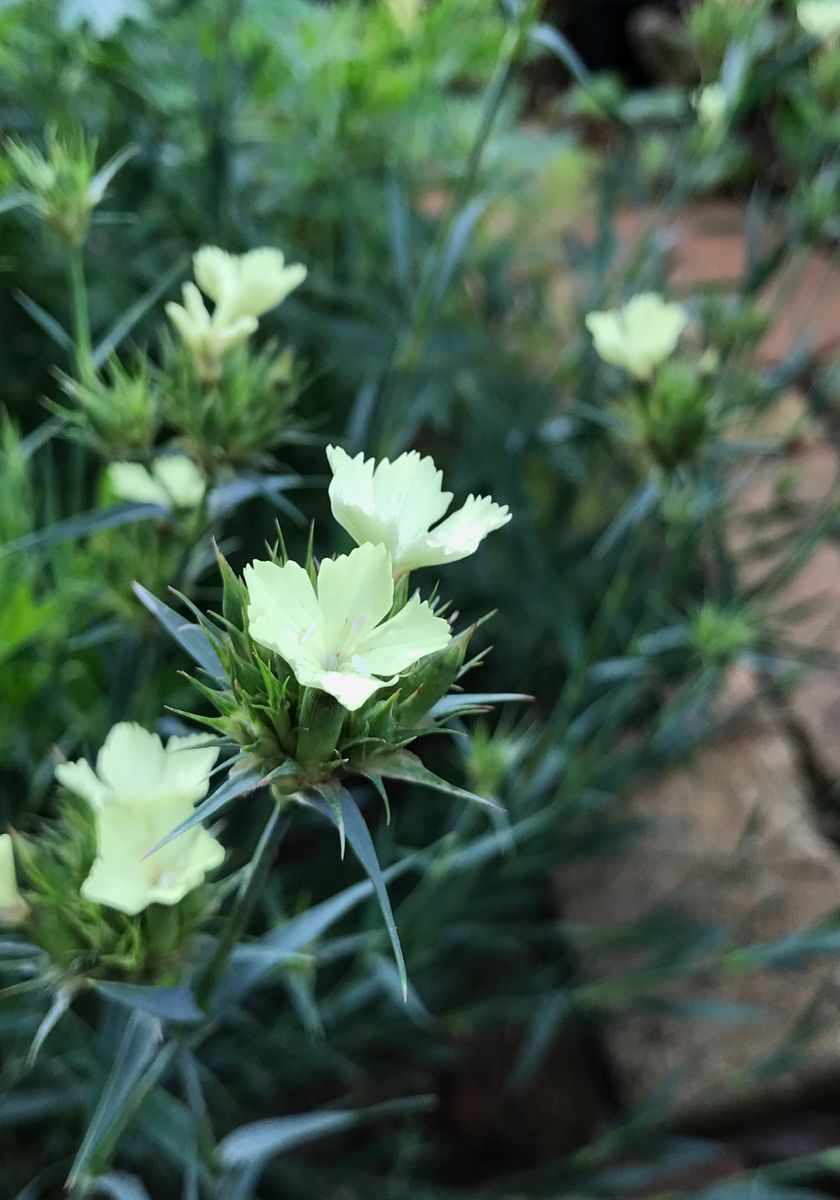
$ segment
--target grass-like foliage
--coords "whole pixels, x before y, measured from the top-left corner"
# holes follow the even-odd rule
[[[107,1196],[122,1200],[559,1198],[653,1194],[715,1151],[710,1141],[672,1134],[669,1090],[635,1111],[606,1087],[599,1021],[643,1007],[738,1019],[702,996],[702,974],[780,969],[838,949],[831,924],[754,946],[670,909],[618,930],[565,925],[552,880],[577,862],[622,855],[640,830],[622,805],[628,793],[740,714],[728,683],[735,667],[774,697],[811,657],[791,632],[784,587],[836,524],[836,513],[793,501],[780,473],[746,543],[731,527],[742,487],[786,449],[765,418],[794,386],[808,415],[831,403],[834,384],[806,335],[768,367],[761,344],[776,314],[765,298],[796,258],[837,237],[837,0],[779,6],[702,0],[682,23],[667,85],[637,94],[610,76],[591,77],[573,45],[527,1],[31,0],[0,5],[0,266],[0,812],[0,1200]],[[693,289],[674,277],[665,229],[681,211],[724,189],[743,207],[745,257],[739,277]],[[711,1197],[803,1197],[835,1160],[827,1153],[737,1175]],[[538,1098],[560,1062],[581,1111],[552,1137],[555,1109]],[[634,964],[605,983],[590,980],[588,961],[613,949]],[[810,1031],[801,1029],[757,1072],[789,1069]],[[582,1115],[595,1091],[611,1095],[591,1120]]]

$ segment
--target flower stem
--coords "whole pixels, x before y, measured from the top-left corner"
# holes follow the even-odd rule
[[[68,250],[68,278],[71,295],[73,318],[73,329],[76,357],[76,363],[80,379],[84,379],[93,373],[91,337],[87,289],[84,272],[82,250],[81,246],[73,245]]]
[[[405,403],[412,379],[428,341],[431,323],[440,300],[440,278],[456,223],[474,194],[485,149],[497,117],[511,73],[525,45],[537,13],[535,0],[526,0],[502,40],[494,72],[484,96],[479,124],[463,170],[456,183],[445,217],[439,224],[415,300],[411,321],[395,351],[392,364],[400,373],[399,385],[387,399],[379,451],[386,454],[395,450],[394,443],[405,423]]]
[[[206,1009],[212,1000],[230,956],[251,915],[256,899],[269,872],[276,831],[281,811],[281,803],[275,801],[252,858],[245,871],[212,958],[196,990],[196,996],[199,1004]]]

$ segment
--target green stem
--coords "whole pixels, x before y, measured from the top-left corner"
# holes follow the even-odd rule
[[[68,279],[70,288],[73,318],[73,329],[77,368],[80,379],[84,380],[93,373],[91,336],[87,289],[84,272],[82,246],[72,246],[68,251]]]
[[[381,454],[388,453],[403,423],[405,400],[409,390],[414,370],[427,344],[430,327],[439,299],[436,293],[444,258],[456,222],[475,190],[485,149],[497,117],[512,70],[522,51],[537,13],[537,4],[530,0],[522,6],[515,21],[507,30],[501,45],[497,62],[483,101],[480,122],[463,170],[457,182],[445,216],[438,226],[415,301],[411,322],[394,353],[392,364],[400,371],[400,382],[388,401],[380,447]]]
[[[212,958],[197,989],[197,1001],[205,1009],[212,999],[231,954],[251,915],[258,895],[269,873],[275,834],[280,817],[281,803],[275,802],[252,858],[244,874]]]

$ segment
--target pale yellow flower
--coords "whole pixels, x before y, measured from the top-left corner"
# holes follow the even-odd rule
[[[308,270],[301,264],[286,265],[283,252],[270,248],[256,249],[240,256],[230,254],[218,247],[204,246],[193,257],[193,268],[197,284],[189,282],[182,287],[183,305],[171,302],[166,305],[166,311],[192,355],[203,378],[212,381],[218,377],[224,357],[231,349],[247,340],[257,330],[259,317],[282,302],[305,278]],[[208,311],[198,287],[216,304],[212,316]]]
[[[840,39],[840,0],[800,0],[796,10],[799,21],[805,31],[825,42],[832,42]]]
[[[168,509],[188,509],[197,507],[202,501],[206,491],[206,481],[198,468],[188,456],[179,453],[160,456],[154,461],[150,471],[138,463],[126,462],[111,463],[107,470],[107,477],[114,495],[121,499],[134,502],[155,504]]]
[[[28,908],[18,889],[15,866],[13,842],[9,833],[0,834],[0,925],[14,926],[20,923],[26,916]]]
[[[394,587],[390,557],[384,545],[365,544],[346,555],[322,561],[315,588],[305,570],[293,561],[281,566],[269,561],[256,561],[244,569],[248,595],[249,632],[255,641],[280,655],[301,685],[329,693],[350,712],[360,708],[379,688],[396,683],[400,673],[425,656],[443,648],[451,638],[450,625],[415,595],[394,617],[387,617],[393,605]]]
[[[153,904],[174,905],[203,882],[206,874],[221,865],[224,849],[203,827],[197,825],[149,856],[149,851],[193,812],[195,804],[206,796],[219,749],[204,745],[207,739],[202,735],[170,738],[165,748],[158,736],[133,723],[120,723],[111,729],[98,756],[95,771],[85,759],[58,765],[55,776],[67,789],[86,799],[94,811],[97,835],[97,858],[80,891],[86,898],[133,916]]]
[[[688,321],[688,314],[680,304],[666,301],[656,293],[640,293],[632,298],[623,308],[587,314],[586,324],[592,336],[596,351],[603,361],[622,368],[637,379],[648,380],[656,368],[673,354],[680,336]]]
[[[694,104],[699,123],[706,129],[713,131],[721,129],[725,123],[728,107],[728,102],[725,89],[718,82],[706,86],[699,90],[694,99]]]
[[[415,451],[402,454],[395,461],[366,459],[361,452],[352,458],[340,447],[328,446],[327,456],[333,474],[329,494],[333,516],[360,546],[366,542],[384,545],[390,552],[395,578],[417,568],[454,562],[474,553],[486,535],[511,521],[510,510],[487,497],[470,495],[462,507],[441,521],[453,498],[452,493],[443,490],[441,472],[430,457],[422,457]]]

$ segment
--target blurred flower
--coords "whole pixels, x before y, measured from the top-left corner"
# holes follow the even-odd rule
[[[728,103],[726,91],[718,82],[704,87],[697,92],[694,98],[694,106],[700,124],[709,131],[719,131],[725,123],[728,109]]]
[[[15,868],[13,841],[10,834],[0,834],[0,925],[18,925],[26,916],[28,908],[18,889]]]
[[[259,560],[246,567],[249,632],[255,641],[281,655],[300,684],[329,693],[350,712],[359,708],[379,689],[397,682],[398,674],[422,658],[446,646],[451,637],[449,624],[415,594],[395,616],[389,617],[394,595],[391,561],[386,546],[366,544],[343,556],[323,561],[317,577],[317,591],[305,569],[292,561],[281,565]]]
[[[80,891],[85,898],[134,916],[152,904],[174,905],[203,882],[206,873],[220,865],[225,854],[222,846],[198,825],[146,858],[147,853],[176,826],[191,815],[195,804],[205,796],[219,749],[206,746],[205,735],[169,738],[165,750],[159,737],[134,723],[120,723],[111,729],[98,756],[95,772],[85,759],[61,764],[55,770],[59,782],[92,805],[97,829],[97,858]]]
[[[679,303],[669,303],[656,293],[640,293],[632,298],[623,308],[600,312],[590,312],[586,317],[586,324],[592,336],[596,351],[603,361],[624,369],[637,379],[646,380],[650,378],[655,368],[671,356],[689,319],[685,310]]]
[[[188,281],[182,287],[183,305],[172,302],[167,303],[165,310],[194,359],[200,376],[205,380],[211,382],[216,380],[220,373],[222,360],[229,351],[246,340],[259,326],[254,316],[242,316],[225,327],[210,316],[199,291],[194,283]]]
[[[507,524],[511,518],[510,510],[487,497],[470,495],[464,505],[431,530],[435,522],[440,521],[452,501],[453,494],[442,490],[442,475],[430,457],[422,457],[415,451],[402,454],[395,461],[366,459],[361,452],[352,459],[341,447],[328,446],[327,455],[333,475],[329,490],[333,516],[359,545],[368,542],[383,544],[390,553],[396,579],[414,569],[457,561],[474,553],[486,535]]]
[[[231,255],[217,247],[204,246],[195,254],[193,262],[195,279],[202,291],[215,302],[213,321],[220,325],[228,325],[244,317],[258,318],[279,304],[305,280],[307,273],[306,267],[298,263],[286,265],[283,252],[270,248],[259,248],[240,256]]]
[[[215,381],[220,373],[222,360],[229,351],[246,340],[258,328],[258,317],[279,304],[305,279],[308,270],[301,264],[286,265],[282,251],[269,248],[256,249],[241,256],[232,255],[217,247],[204,246],[193,257],[193,267],[197,284],[188,281],[182,288],[183,305],[171,302],[166,305],[166,311],[193,357],[201,375],[207,381]],[[216,303],[211,317],[198,287]]]
[[[829,42],[840,38],[840,0],[800,0],[796,10],[799,21],[805,31],[825,42]]]
[[[421,12],[422,0],[384,0],[385,6],[388,10],[394,22],[405,36],[409,36],[416,27]]]
[[[156,504],[167,509],[187,509],[197,507],[203,499],[206,489],[206,482],[199,469],[188,456],[179,453],[163,455],[154,460],[150,471],[138,463],[126,462],[114,462],[107,468],[107,479],[115,495],[121,499],[134,502]]]

